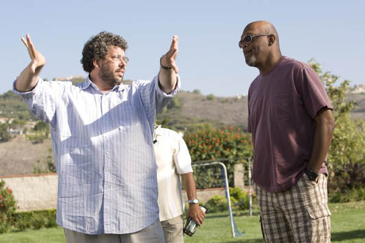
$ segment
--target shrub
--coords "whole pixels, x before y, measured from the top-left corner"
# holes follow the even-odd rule
[[[349,163],[345,164],[336,164],[333,168],[333,174],[329,181],[329,202],[348,202],[365,200],[365,195],[364,197],[365,189],[363,186],[365,183],[365,164],[361,163]]]
[[[227,202],[225,197],[218,195],[216,195],[209,199],[206,203],[207,212],[211,213],[222,212],[227,210]]]
[[[24,212],[18,213],[15,216],[14,228],[17,230],[21,231],[27,229],[39,229],[44,227],[48,228],[53,227],[57,227],[56,218],[56,210],[43,210],[41,211]]]
[[[357,189],[347,190],[344,192],[338,192],[340,191],[330,193],[329,196],[329,202],[334,203],[343,203],[347,202],[364,201],[365,199],[365,188],[355,188]]]
[[[214,100],[215,98],[216,97],[212,94],[208,94],[210,95],[207,95],[207,100]]]
[[[230,188],[230,192],[231,200],[233,208],[241,210],[248,209],[249,207],[249,197],[248,193],[243,192],[241,188],[237,187],[233,187],[235,188]],[[235,200],[234,202],[232,199],[232,198]]]
[[[246,133],[239,128],[237,128],[230,126],[232,127],[224,127],[219,129],[208,127],[203,130],[199,130],[194,133],[186,133],[184,137],[186,143],[188,147],[193,161],[211,160],[222,161],[226,166],[228,175],[229,185],[233,186],[234,165],[238,163],[246,163],[245,159],[252,156],[252,147],[251,136]],[[194,167],[194,174],[196,181],[197,188],[211,188],[224,186],[222,178],[221,168],[218,166],[206,166],[202,167]]]
[[[11,189],[5,186],[5,182],[2,180],[0,180],[0,233],[5,233],[9,231],[12,224],[14,220],[14,216],[16,209],[16,202]]]

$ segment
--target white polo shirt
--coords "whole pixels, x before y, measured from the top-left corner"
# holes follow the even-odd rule
[[[174,131],[158,126],[155,130],[154,139],[154,149],[158,168],[157,172],[158,182],[158,193],[159,191],[158,200],[160,221],[168,220],[183,214],[183,201],[181,193],[181,186],[179,174],[185,174],[193,171],[191,164],[191,158],[186,144],[181,136]]]

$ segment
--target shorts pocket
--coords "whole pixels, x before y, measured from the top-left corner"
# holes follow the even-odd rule
[[[331,213],[327,205],[321,203],[317,205],[314,206],[316,207],[308,207],[307,210],[310,217],[310,218],[314,220],[317,219],[325,217],[331,216]]]

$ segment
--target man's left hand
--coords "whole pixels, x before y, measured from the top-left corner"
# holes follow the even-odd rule
[[[173,37],[169,51],[161,58],[161,65],[165,67],[170,67],[176,72],[174,73],[178,73],[179,70],[176,64],[176,60],[178,52],[178,36],[174,35]]]
[[[201,226],[203,223],[204,217],[205,219],[205,215],[204,213],[201,209],[199,205],[200,204],[189,204],[189,209],[187,214],[187,218],[190,217],[197,223],[197,225]]]

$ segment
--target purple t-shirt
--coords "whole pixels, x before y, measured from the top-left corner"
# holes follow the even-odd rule
[[[264,189],[270,192],[278,192],[286,190],[292,186],[298,181],[307,165],[311,155],[313,146],[315,125],[314,120],[319,110],[325,107],[332,109],[330,102],[323,85],[318,76],[310,66],[308,65],[287,57],[282,57],[273,69],[267,75],[259,75],[252,83],[249,90],[248,101],[249,112],[248,121],[248,131],[252,133],[254,149],[253,179],[255,183]],[[323,162],[320,173],[327,173],[327,169]]]

